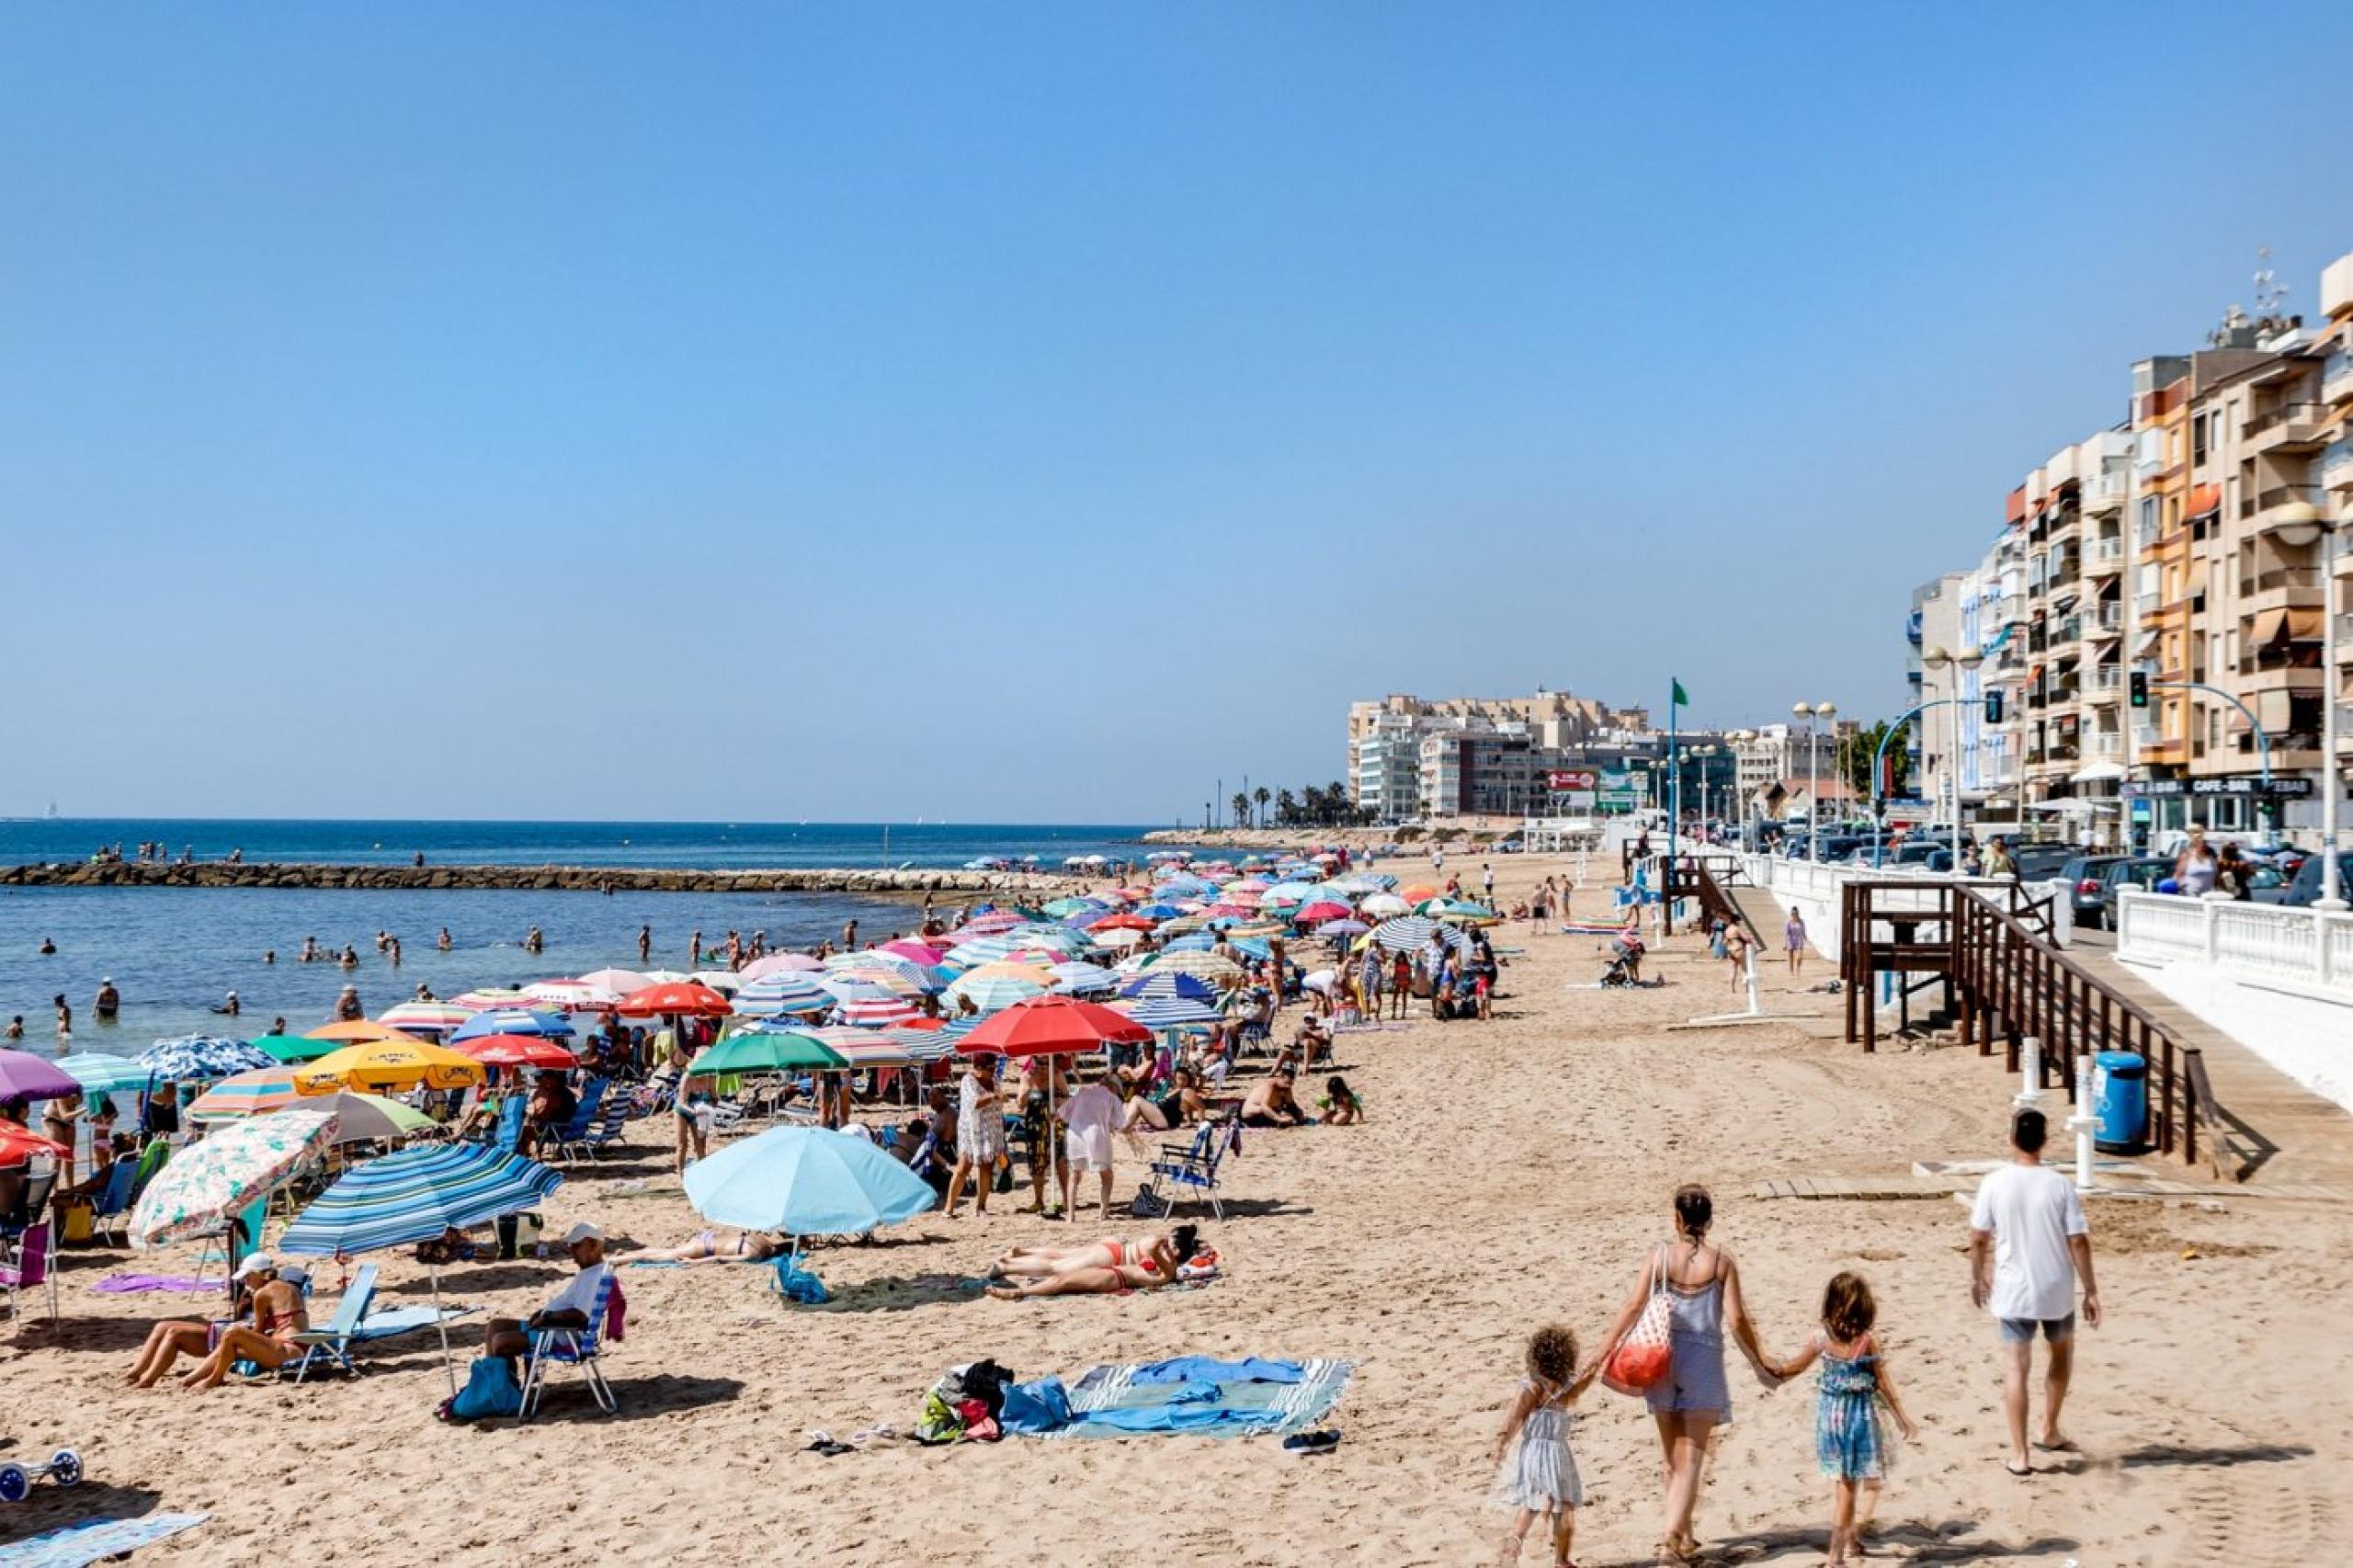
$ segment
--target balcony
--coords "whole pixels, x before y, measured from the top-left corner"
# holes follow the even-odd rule
[[[2320,444],[2322,428],[2331,421],[2331,411],[2325,403],[2290,403],[2249,419],[2242,426],[2242,438],[2253,451],[2310,449]]]
[[[2250,499],[2241,501],[2239,515],[2243,520],[2296,503],[2318,505],[2323,497],[2320,486],[2308,483],[2298,483],[2274,486],[2265,489]]]
[[[2353,488],[2353,438],[2341,437],[2325,449],[2318,462],[2315,476],[2322,488],[2336,490]]]
[[[2241,599],[2251,599],[2256,595],[2289,589],[2304,588],[2317,589],[2321,584],[2320,569],[2316,566],[2302,565],[2274,566],[2258,574],[2242,576],[2238,584]]]
[[[2087,738],[2086,744],[2089,754],[2097,757],[2119,757],[2122,752],[2122,736],[2120,732],[2095,732]]]
[[[2057,622],[2051,631],[2049,642],[2052,647],[2073,643],[2081,640],[2083,631],[2083,624],[2080,616],[2069,616]]]
[[[2121,631],[2122,619],[2121,601],[2112,599],[2101,602],[2097,608],[2093,623],[2098,632],[2114,633]]]
[[[2324,363],[2319,395],[2325,403],[2335,403],[2353,399],[2353,356],[2341,349],[2329,354]]]
[[[2122,472],[2104,472],[2086,481],[2081,491],[2083,508],[2089,515],[2105,515],[2119,510],[2128,497],[2129,481]]]
[[[2124,542],[2120,536],[2110,535],[2096,540],[2087,546],[2086,553],[2089,573],[2095,576],[2112,576],[2120,572],[2124,555]]]
[[[2054,590],[2076,580],[2080,572],[2080,558],[2074,551],[2063,555],[2054,555],[2051,560],[2046,584],[2049,589]]]
[[[2162,597],[2159,592],[2150,591],[2138,594],[2135,602],[2139,619],[2144,623],[2154,619],[2160,610],[2162,604]]]
[[[2091,674],[2088,684],[2091,690],[2096,694],[2112,694],[2122,687],[2123,683],[2122,667],[2117,665],[2104,665],[2097,667]]]

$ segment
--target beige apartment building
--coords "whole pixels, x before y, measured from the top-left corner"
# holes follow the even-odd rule
[[[1351,704],[1348,715],[1348,778],[1352,802],[1384,821],[1421,815],[1518,814],[1538,811],[1547,792],[1542,775],[1616,736],[1648,731],[1648,712],[1642,708],[1612,708],[1593,699],[1541,689],[1528,698],[1424,699],[1404,693]]]
[[[2004,530],[1975,570],[1915,592],[1911,629],[1915,695],[1959,694],[1949,728],[1930,727],[1929,760],[1983,815],[2023,815],[2086,843],[2117,844],[2136,821],[2144,832],[2200,823],[2246,835],[2275,826],[2309,838],[2320,817],[2325,703],[2338,704],[2339,756],[2353,749],[2353,550],[2339,529],[2336,574],[2328,576],[2329,525],[2353,515],[2353,256],[2323,274],[2321,328],[2273,310],[2253,320],[2234,310],[2203,349],[2135,363],[2129,420],[2057,451],[2008,495]],[[1926,631],[1958,626],[1948,652],[1978,654],[1973,669],[1954,661],[1921,678]],[[2336,668],[2323,668],[2328,616],[2337,617]],[[2129,705],[2133,670],[2151,682],[2146,708]],[[1992,721],[1983,699],[2002,693],[2002,720]]]

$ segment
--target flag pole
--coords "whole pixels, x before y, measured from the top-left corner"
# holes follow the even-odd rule
[[[1677,840],[1680,829],[1680,765],[1677,755],[1678,742],[1678,702],[1681,693],[1679,680],[1670,676],[1670,725],[1666,761],[1670,772],[1666,868],[1662,889],[1663,920],[1662,936],[1672,936]]]

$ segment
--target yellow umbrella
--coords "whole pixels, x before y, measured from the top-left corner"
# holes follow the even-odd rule
[[[455,1051],[403,1037],[369,1041],[344,1048],[294,1071],[295,1085],[304,1095],[322,1095],[346,1088],[361,1091],[406,1090],[421,1085],[435,1089],[454,1089],[482,1083],[485,1071],[481,1063]]]
[[[341,1041],[408,1040],[413,1040],[395,1027],[365,1019],[357,1019],[331,1023],[308,1032],[307,1038]]]

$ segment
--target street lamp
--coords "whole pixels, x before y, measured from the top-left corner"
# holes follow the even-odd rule
[[[2325,538],[2320,574],[2323,585],[2323,715],[2321,777],[2323,813],[2320,894],[2313,907],[2338,912],[2349,907],[2343,895],[2337,847],[2342,785],[2337,753],[2336,596],[2335,569],[2339,534],[2353,522],[2353,504],[2348,504],[2333,521],[2309,503],[2297,502],[2277,509],[2269,530],[2281,544],[2300,549]]]
[[[1963,671],[1976,668],[1983,661],[1982,650],[1965,647],[1959,654],[1950,654],[1940,645],[1927,650],[1922,656],[1923,667],[1940,673],[1952,666]],[[1948,778],[1951,787],[1953,807],[1952,841],[1952,875],[1961,876],[1961,815],[1960,792],[1956,778]],[[1958,706],[1959,699],[1957,676],[1952,696],[1922,703],[1922,710],[1938,706]],[[1958,720],[1956,716],[1952,752],[1958,753]],[[1934,808],[1931,804],[1930,830],[1932,835],[1934,824]]]
[[[1830,702],[1813,704],[1802,701],[1793,705],[1792,714],[1808,722],[1809,796],[1808,813],[1809,858],[1819,860],[1818,804],[1818,721],[1835,718],[1836,705]]]
[[[1735,791],[1739,808],[1738,817],[1741,845],[1744,849],[1748,848],[1748,830],[1751,807],[1750,792],[1742,776],[1743,768],[1747,759],[1749,750],[1759,737],[1756,731],[1743,729],[1731,732],[1727,736],[1733,759],[1733,775],[1732,786]]]

